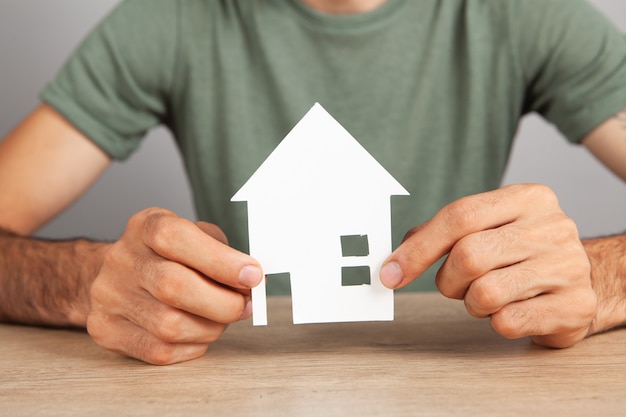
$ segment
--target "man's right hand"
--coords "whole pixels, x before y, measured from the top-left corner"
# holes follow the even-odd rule
[[[153,208],[142,211],[131,218],[121,238],[109,247],[98,275],[92,285],[90,297],[91,305],[87,320],[87,328],[94,340],[105,348],[154,364],[170,364],[196,358],[204,354],[209,345],[219,337],[229,324],[249,317],[251,313],[250,288],[258,284],[263,277],[260,265],[253,258],[228,246],[225,235],[217,226],[202,222],[194,224],[166,210]]]

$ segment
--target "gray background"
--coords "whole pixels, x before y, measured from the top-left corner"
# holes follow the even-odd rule
[[[66,58],[90,29],[116,4],[119,0],[0,0],[0,138],[38,104],[37,95],[43,85],[53,77]],[[39,235],[49,237],[89,236],[93,238],[114,239],[123,231],[126,221],[133,213],[150,206],[158,206],[170,209],[185,217],[194,219],[190,193],[179,155],[170,136],[164,129],[157,129],[152,132],[136,154],[124,163],[115,163],[86,195],[67,211],[40,231]],[[547,184],[557,192],[563,208],[578,224],[581,235],[587,237],[626,231],[626,185],[603,167],[581,147],[570,145],[551,127],[535,116],[525,117],[518,135],[504,183],[535,182]],[[626,32],[626,0],[590,0],[625,32]]]

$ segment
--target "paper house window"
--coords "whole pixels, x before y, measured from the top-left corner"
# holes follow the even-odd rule
[[[341,242],[342,256],[347,259],[343,259],[349,262],[352,266],[342,266],[341,275],[341,286],[371,285],[371,271],[367,264],[369,252],[369,244],[367,235],[346,235],[341,237]],[[363,265],[352,265],[355,263],[360,263]]]
[[[342,286],[363,285],[371,285],[371,274],[369,266],[350,266],[348,267],[342,267]]]
[[[342,256],[346,257],[349,256],[369,256],[369,244],[367,235],[347,235],[345,236],[341,236],[341,240]]]

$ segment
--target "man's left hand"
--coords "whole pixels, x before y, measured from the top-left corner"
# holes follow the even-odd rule
[[[429,221],[410,230],[402,243],[385,262],[381,271],[381,280],[388,288],[400,288],[407,285],[443,256],[449,255],[436,275],[436,285],[444,296],[464,300],[467,311],[473,316],[481,318],[489,317],[494,330],[508,339],[529,336],[537,343],[553,347],[567,347],[575,344],[587,336],[597,309],[597,297],[591,285],[591,270],[589,260],[578,235],[576,225],[562,210],[553,191],[544,185],[508,185],[493,191],[462,198],[444,207]]]

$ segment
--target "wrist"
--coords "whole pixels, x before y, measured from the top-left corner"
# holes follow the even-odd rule
[[[597,296],[598,304],[596,315],[590,326],[589,335],[609,330],[626,324],[626,235],[586,240],[583,243],[591,264],[591,285]]]
[[[68,299],[68,303],[66,304],[64,314],[67,319],[69,325],[77,327],[86,327],[87,319],[90,309],[90,293],[91,287],[99,272],[102,265],[105,254],[111,243],[95,242],[81,239],[73,242],[74,246],[75,260],[79,262],[81,267],[77,275],[76,291],[74,299]]]
[[[90,306],[89,297],[91,286],[100,269],[108,244],[88,241],[83,239],[64,241],[51,241],[27,237],[9,233],[0,233],[0,317],[0,321],[5,322],[60,327],[73,326],[84,327]]]

